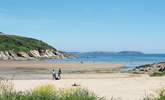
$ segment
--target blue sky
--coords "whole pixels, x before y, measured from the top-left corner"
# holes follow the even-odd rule
[[[118,51],[125,50],[142,51],[148,53],[165,53],[165,45],[164,47],[165,39],[165,0],[0,0],[0,31],[12,34],[14,34],[37,38],[47,42],[57,48],[61,50],[70,51]]]

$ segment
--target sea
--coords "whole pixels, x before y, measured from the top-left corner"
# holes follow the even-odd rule
[[[125,65],[123,68],[123,70],[130,70],[138,66],[148,64],[156,63],[161,62],[165,62],[165,54],[115,54],[99,53],[78,53],[76,57],[72,58],[62,59],[48,59],[48,61],[53,62],[84,62],[82,63],[89,62],[94,63],[101,62],[118,63]]]

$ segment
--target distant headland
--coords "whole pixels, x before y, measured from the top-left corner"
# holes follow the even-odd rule
[[[0,60],[31,60],[41,58],[63,58],[67,57],[67,54],[63,52],[59,51],[55,48],[44,42],[43,41],[32,38],[31,38],[20,36],[6,34],[2,32],[0,32]]]

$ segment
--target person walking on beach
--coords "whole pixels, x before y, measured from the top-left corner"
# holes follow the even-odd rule
[[[56,80],[56,73],[54,69],[52,71],[52,76],[53,80]]]
[[[61,79],[61,75],[62,73],[61,68],[59,68],[58,73],[58,78]]]

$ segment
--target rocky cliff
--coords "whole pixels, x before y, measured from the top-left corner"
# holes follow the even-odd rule
[[[12,50],[7,50],[9,51],[0,51],[0,60],[33,60],[43,58],[66,58],[66,56],[61,53],[57,52],[59,51],[54,52],[53,50],[42,50],[42,52],[37,50],[31,50],[28,52],[21,51],[17,52],[16,52]]]
[[[64,58],[68,56],[67,54],[64,54],[53,47],[44,42],[43,42],[40,40],[19,36],[12,35],[8,35],[4,33],[0,32],[0,60],[29,60],[43,58]]]

